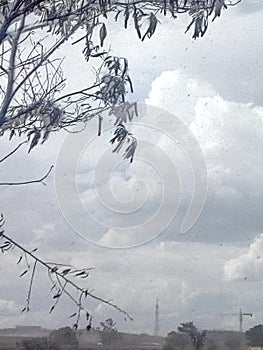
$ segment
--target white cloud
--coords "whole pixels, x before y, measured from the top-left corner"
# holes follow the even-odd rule
[[[249,247],[245,253],[235,258],[229,260],[225,262],[224,268],[224,272],[227,279],[230,280],[246,279],[253,280],[262,280],[263,270],[263,234],[260,234]]]
[[[18,313],[19,309],[14,300],[6,300],[0,299],[0,312],[2,316],[7,317],[5,316],[10,316],[15,314]]]
[[[100,238],[99,243],[100,244],[111,247],[125,247],[133,245],[134,243],[133,234],[132,236],[133,231],[131,230],[123,230],[111,228]]]
[[[240,199],[244,193],[263,193],[262,169],[260,164],[260,156],[263,145],[262,133],[263,127],[262,108],[249,103],[238,103],[226,100],[212,88],[205,84],[194,79],[181,71],[166,71],[153,81],[151,91],[146,102],[160,107],[173,113],[187,123],[198,141],[206,157],[209,179],[209,191],[222,198]]]
[[[162,108],[174,114],[174,115],[189,124],[194,119],[195,111],[195,105],[200,98],[207,98],[214,95],[215,93],[212,88],[204,83],[200,83],[195,79],[181,70],[175,70],[171,71],[163,71],[151,84],[151,90],[148,97],[145,102]]]

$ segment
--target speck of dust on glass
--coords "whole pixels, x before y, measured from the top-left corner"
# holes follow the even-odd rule
[[[263,119],[262,0],[56,0],[8,0],[0,2],[0,342],[0,349],[39,350],[113,349],[122,350],[260,350],[263,346],[263,221],[262,215],[263,183],[262,179]]]

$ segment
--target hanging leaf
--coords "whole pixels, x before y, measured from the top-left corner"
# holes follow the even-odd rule
[[[28,269],[26,270],[22,273],[21,273],[19,277],[21,277],[25,275],[28,271]]]
[[[20,256],[19,261],[18,259],[17,264],[19,264],[22,260],[22,256]]]
[[[124,14],[125,18],[124,23],[125,29],[127,29],[130,12],[129,14],[129,5],[127,5],[125,9],[125,13]]]
[[[36,252],[38,249],[39,248],[35,248],[30,252],[32,253]]]
[[[147,30],[142,39],[143,42],[146,36],[148,36],[148,38],[152,38],[151,37],[154,33],[156,29],[158,21],[156,17],[152,12],[149,17],[149,26]]]
[[[141,35],[139,21],[137,10],[135,6],[134,7],[134,15],[133,13],[134,21],[134,25],[137,32],[137,34],[139,38],[140,39],[141,39]]]
[[[42,144],[46,141],[47,141],[48,138],[50,134],[50,130],[48,129],[46,130],[45,130],[42,140],[41,144]]]
[[[52,291],[56,286],[56,284],[55,284],[51,287],[50,291]]]
[[[56,267],[55,265],[50,271],[51,273],[55,273],[58,269],[57,265]]]
[[[119,10],[115,16],[115,21],[117,21],[120,13],[123,11],[121,10]]]
[[[103,44],[105,39],[107,35],[107,31],[105,23],[103,23],[100,29],[100,44],[102,48],[103,46]]]
[[[53,305],[50,310],[49,313],[51,314],[53,311],[55,307],[55,305]]]
[[[59,293],[58,293],[52,297],[54,298],[52,299],[56,299],[60,297],[61,295],[60,291]]]
[[[28,153],[30,153],[30,152],[38,143],[40,139],[41,135],[40,131],[38,129],[37,131],[36,129],[35,134],[33,138],[29,148]]]
[[[227,7],[224,0],[216,0],[214,6],[214,18],[211,20],[214,21],[216,17],[220,17],[222,8],[227,8]]]
[[[99,120],[98,131],[98,136],[100,136],[101,135],[101,131],[103,118],[102,116],[99,116]]]
[[[15,130],[13,129],[12,128],[9,138],[9,140],[11,140],[15,134]]]
[[[87,273],[84,271],[82,271],[77,273],[76,272],[75,277],[79,276],[83,276],[82,275]]]

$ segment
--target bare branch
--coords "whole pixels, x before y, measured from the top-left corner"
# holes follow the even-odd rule
[[[23,142],[22,142],[9,153],[1,159],[0,158],[0,163],[4,162],[4,161],[14,154],[21,146],[29,142],[25,141]]]
[[[1,109],[0,112],[0,125],[3,124],[9,105],[12,100],[13,96],[13,90],[15,71],[15,63],[16,55],[18,48],[18,44],[21,33],[25,22],[25,18],[26,14],[24,13],[22,17],[21,22],[14,39],[13,38],[12,44],[12,48],[10,56],[10,60],[8,74],[8,82],[4,99],[2,103]]]
[[[25,185],[39,183],[43,183],[41,184],[46,185],[43,181],[48,177],[54,167],[53,165],[52,165],[46,174],[41,178],[36,180],[32,180],[19,182],[0,182],[0,186],[14,186]]]
[[[0,237],[7,240],[3,243],[8,243],[10,247],[15,247],[17,248],[27,255],[31,257],[34,261],[38,263],[47,269],[50,274],[54,274],[58,278],[62,279],[66,283],[60,293],[55,299],[60,297],[61,294],[65,291],[66,285],[69,285],[79,292],[81,293],[79,294],[86,297],[88,296],[92,298],[117,310],[130,320],[132,320],[132,318],[127,312],[120,308],[115,304],[109,301],[97,296],[91,292],[87,289],[81,287],[74,282],[65,276],[72,270],[68,269],[61,271],[55,266],[48,264],[31,252],[23,247],[18,243],[5,234],[4,235],[4,231],[0,231]],[[78,304],[82,305],[81,298]],[[3,249],[3,245],[0,248]],[[84,268],[83,272],[86,270]]]
[[[30,280],[28,293],[26,301],[26,311],[28,312],[30,309],[30,303],[32,291],[33,282],[34,280],[36,268],[37,262],[35,259],[34,263],[31,276]]]

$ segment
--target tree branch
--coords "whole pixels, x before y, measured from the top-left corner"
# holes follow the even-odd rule
[[[18,44],[21,33],[24,26],[26,13],[24,13],[19,27],[14,39],[12,42],[12,48],[10,56],[9,66],[8,73],[8,81],[4,99],[1,107],[0,114],[0,125],[4,123],[7,111],[11,101],[12,101],[13,95],[14,76],[15,74],[15,63],[16,55],[18,48]]]
[[[121,313],[126,317],[131,320],[133,320],[132,318],[127,312],[120,308],[115,304],[108,300],[106,300],[102,298],[95,295],[87,289],[81,287],[74,282],[68,278],[67,279],[66,274],[70,272],[71,268],[67,273],[66,270],[65,270],[61,272],[58,271],[58,268],[45,262],[41,259],[39,258],[31,252],[23,247],[18,243],[9,237],[5,234],[4,235],[4,231],[0,231],[0,239],[1,237],[7,240],[12,246],[16,247],[24,253],[29,256],[35,261],[46,268],[49,272],[49,273],[54,274],[66,282],[66,284],[70,285],[76,290],[86,297],[88,296],[102,303],[114,308],[115,309]],[[0,221],[0,229],[1,227],[1,219]],[[84,273],[85,269],[83,269]]]
[[[32,180],[19,182],[0,182],[0,186],[16,186],[32,184],[37,183],[43,183],[41,184],[46,185],[43,181],[48,177],[54,167],[53,165],[52,165],[46,174],[41,178],[36,180]]]
[[[32,290],[33,283],[36,269],[37,262],[36,259],[33,266],[33,270],[32,271],[30,280],[28,293],[26,301],[26,310],[29,311],[30,309],[30,302],[31,298]]]
[[[23,145],[27,143],[27,141],[23,141],[25,142],[22,142],[8,154],[1,159],[0,158],[0,163],[4,162],[4,161],[12,155]]]

